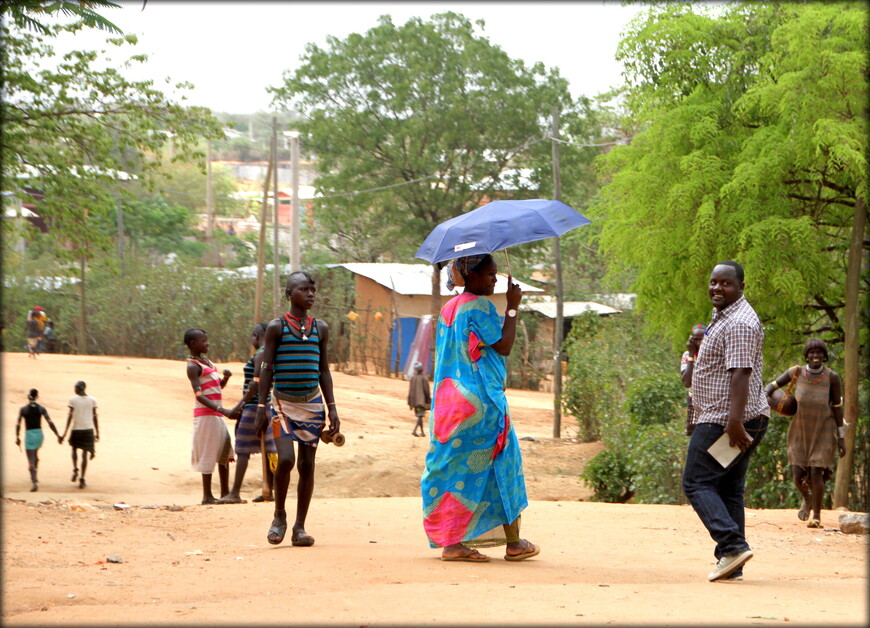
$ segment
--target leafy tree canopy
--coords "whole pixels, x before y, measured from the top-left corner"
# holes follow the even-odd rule
[[[95,11],[95,9],[112,8],[120,8],[119,4],[105,0],[80,0],[73,2],[62,0],[4,0],[2,4],[3,12],[8,14],[17,26],[38,32],[44,35],[51,35],[51,28],[38,19],[41,15],[60,15],[73,18],[82,22],[85,26],[99,29],[118,34],[123,34],[117,26]]]
[[[641,131],[628,146],[614,148],[600,163],[606,181],[597,210],[602,219],[601,243],[615,271],[636,271],[637,302],[654,328],[668,331],[676,346],[683,342],[692,324],[709,319],[710,304],[704,288],[714,263],[731,258],[743,263],[747,275],[746,293],[766,325],[766,348],[775,363],[787,354],[792,361],[802,335],[821,335],[836,345],[843,342],[846,262],[854,212],[867,210],[867,9],[858,3],[781,3],[770,5],[746,2],[727,6],[714,16],[685,3],[653,8],[635,21],[619,48],[619,57],[625,62],[629,80],[628,107]]]
[[[279,105],[292,106],[307,117],[302,125],[303,147],[318,153],[320,175],[317,183],[324,198],[316,205],[317,227],[325,242],[344,259],[375,261],[380,259],[409,260],[434,224],[478,206],[481,200],[498,196],[506,170],[520,164],[530,145],[543,139],[552,106],[570,103],[565,82],[554,69],[547,72],[540,63],[528,68],[476,33],[470,20],[450,12],[434,16],[429,23],[415,17],[399,27],[384,15],[377,26],[363,34],[352,34],[344,40],[329,38],[325,49],[309,43],[298,71],[285,73],[282,85],[270,89]],[[380,191],[360,193],[377,187]]]
[[[38,209],[56,236],[73,245],[79,255],[89,256],[91,250],[107,244],[89,217],[114,210],[117,194],[123,190],[125,175],[130,173],[144,183],[161,161],[163,147],[172,136],[175,159],[203,158],[196,148],[202,137],[220,137],[220,126],[207,109],[187,106],[168,100],[152,81],[130,81],[123,77],[123,68],[147,61],[141,54],[119,64],[112,61],[107,52],[137,41],[134,35],[108,39],[105,51],[73,51],[58,59],[50,46],[51,38],[62,31],[77,32],[83,23],[48,27],[48,34],[23,31],[14,22],[2,25],[3,44],[0,60],[4,69],[4,101],[2,109],[2,160],[5,181],[19,181],[44,193]],[[190,87],[182,82],[177,88]]]

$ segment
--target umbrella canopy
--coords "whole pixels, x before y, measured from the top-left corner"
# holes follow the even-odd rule
[[[435,227],[414,255],[431,263],[435,263],[459,257],[493,252],[514,245],[558,236],[574,228],[587,224],[591,221],[561,201],[541,199],[525,200],[501,200],[491,202],[474,210],[448,220]]]

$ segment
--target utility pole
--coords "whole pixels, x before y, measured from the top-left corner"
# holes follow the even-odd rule
[[[561,405],[562,383],[562,352],[563,330],[563,290],[560,239],[557,235],[553,240],[554,244],[555,270],[556,313],[553,345],[554,363],[553,376],[554,409],[553,438],[561,438]],[[552,112],[551,134],[552,140],[553,200],[560,200],[560,187],[561,189],[559,150],[558,142],[559,134],[559,106],[554,106]]]
[[[266,224],[269,195],[269,187],[272,175],[272,161],[270,157],[264,182],[263,202],[260,210],[259,219],[260,223],[257,253],[257,274],[253,326],[262,320],[262,306],[264,286],[264,273],[265,253],[266,231]]]
[[[299,166],[300,154],[299,131],[290,131],[288,134],[291,139],[291,171],[292,193],[291,238],[291,258],[290,260],[291,272],[301,270],[300,231],[301,212],[299,196]]]
[[[277,132],[277,117],[273,116],[272,123],[272,127],[273,197],[274,201],[273,224],[273,260],[274,268],[273,291],[274,317],[280,316],[281,303],[279,253],[279,208],[278,185]]]
[[[206,237],[210,243],[213,237],[214,219],[214,209],[212,183],[211,152],[211,141],[207,140],[207,159],[206,157],[207,174],[206,207],[207,218],[206,227]]]
[[[125,262],[124,239],[124,228],[122,204],[119,197],[116,201],[117,229],[118,235],[118,252],[120,260],[120,265],[121,275],[125,274]]]

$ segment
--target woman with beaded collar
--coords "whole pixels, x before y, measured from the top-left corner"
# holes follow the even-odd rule
[[[774,391],[795,379],[794,395],[797,401],[797,409],[788,431],[788,459],[792,469],[794,482],[802,497],[802,504],[798,513],[799,520],[808,520],[807,527],[821,528],[820,516],[825,482],[831,478],[835,449],[842,458],[845,454],[845,426],[843,414],[841,392],[842,388],[840,376],[824,364],[829,359],[827,345],[822,339],[810,338],[804,348],[805,366],[794,365],[767,386],[765,391],[769,397]]]

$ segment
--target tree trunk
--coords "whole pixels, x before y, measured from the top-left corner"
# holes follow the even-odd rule
[[[86,313],[86,289],[85,285],[86,267],[86,260],[84,255],[81,255],[80,260],[80,324],[78,336],[78,354],[87,354]]]
[[[855,439],[859,409],[858,404],[859,356],[860,351],[858,334],[859,316],[860,279],[863,257],[863,243],[867,220],[867,211],[863,200],[857,197],[855,208],[847,268],[845,304],[844,357],[844,418],[848,425],[846,432],[846,455],[838,461],[833,498],[833,508],[848,507],[849,490],[853,467]]]

